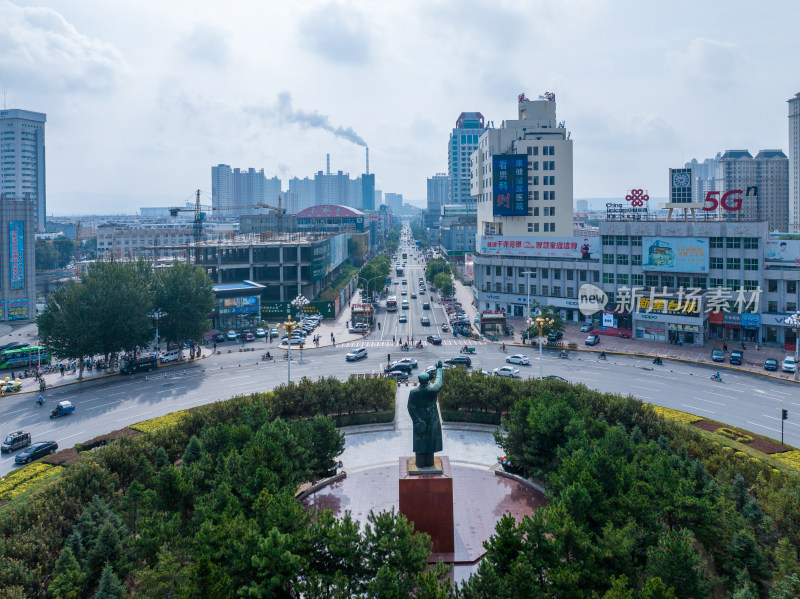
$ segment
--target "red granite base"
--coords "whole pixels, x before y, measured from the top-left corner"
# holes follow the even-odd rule
[[[441,461],[441,474],[418,474],[408,467],[413,458],[403,457],[399,459],[400,466],[399,487],[399,510],[409,521],[413,522],[417,532],[425,532],[430,536],[433,546],[432,551],[436,554],[455,554],[455,535],[453,509],[453,481],[450,471],[449,459],[445,456],[435,458]]]

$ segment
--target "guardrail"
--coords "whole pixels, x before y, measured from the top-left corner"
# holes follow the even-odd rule
[[[198,365],[179,370],[173,371],[158,372],[154,374],[150,374],[146,375],[145,380],[153,380],[163,378],[167,378],[177,376],[184,375],[196,372],[201,372],[205,371],[205,367]]]

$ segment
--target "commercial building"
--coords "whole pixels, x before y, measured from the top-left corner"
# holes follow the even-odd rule
[[[388,192],[384,193],[385,203],[396,216],[401,213],[403,209],[403,195],[398,193],[393,193]]]
[[[185,259],[195,240],[194,232],[191,226],[184,225],[177,227],[165,224],[133,227],[113,224],[97,227],[97,250],[99,256],[106,259],[127,260],[136,260],[140,258],[155,260],[166,258]],[[233,231],[217,232],[210,231],[208,226],[204,226],[203,237],[208,240],[229,238]]]
[[[2,164],[0,170],[0,193],[9,199],[19,200],[30,198],[35,204],[33,227],[35,232],[46,232],[46,195],[45,130],[46,114],[18,109],[0,110],[0,160]]]
[[[33,199],[10,199],[0,193],[0,321],[33,321],[36,317],[36,280],[35,257],[35,225],[37,205]]]
[[[334,205],[316,205],[302,211],[296,215],[298,230],[308,233],[318,232],[322,233],[343,232],[347,231],[358,232],[368,229],[367,219],[364,212],[346,206]]]
[[[798,93],[788,101],[789,107],[788,121],[789,135],[789,174],[790,180],[789,184],[790,202],[790,231],[794,233],[800,233],[800,93]]]
[[[260,325],[262,319],[261,314],[261,293],[265,286],[246,280],[239,283],[226,284],[212,286],[216,297],[216,305],[212,315],[212,328],[220,331],[235,330],[246,328],[254,329]]]
[[[443,173],[437,173],[435,176],[427,179],[427,203],[423,223],[425,228],[438,228],[441,215],[442,206],[450,203],[450,180],[449,176]]]
[[[693,159],[689,162],[685,163],[685,168],[690,169],[692,174],[693,203],[703,203],[708,191],[717,191],[716,178],[717,173],[716,171],[718,162],[722,155],[721,153],[717,153],[715,158],[704,159],[701,163],[697,159]]]
[[[448,166],[449,190],[448,199],[441,203],[463,204],[474,204],[474,200],[470,194],[470,158],[473,152],[477,150],[479,139],[485,129],[483,115],[479,112],[462,112],[456,122],[456,126],[451,132],[448,144]]]
[[[466,254],[474,252],[477,229],[475,211],[472,207],[462,204],[446,204],[441,207],[441,215],[438,229],[434,230],[438,237],[437,244],[440,250],[448,259],[458,262],[463,262]]]

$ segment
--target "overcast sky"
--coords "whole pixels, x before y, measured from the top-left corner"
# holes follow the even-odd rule
[[[402,193],[407,200],[425,200],[426,178],[447,169],[447,137],[461,111],[478,111],[497,124],[515,117],[519,92],[535,98],[547,90],[556,93],[558,118],[565,121],[574,141],[574,197],[616,197],[641,186],[655,196],[666,196],[667,169],[729,149],[781,148],[788,153],[787,100],[800,90],[800,4],[797,0],[753,1],[496,0],[310,1],[127,1],[89,0],[0,2],[0,82],[6,90],[5,107],[46,112],[48,213],[133,212],[140,206],[182,202],[198,187],[210,196],[212,164],[260,168],[284,181],[325,169],[325,153],[331,153],[331,168],[357,175],[364,171],[364,141],[370,146],[370,167],[381,190]]]

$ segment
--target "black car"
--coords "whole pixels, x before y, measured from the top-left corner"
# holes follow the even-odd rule
[[[457,356],[444,361],[446,362],[443,362],[452,366],[459,365],[464,365],[470,368],[471,364],[471,359],[466,356]]]
[[[55,453],[58,449],[58,444],[54,441],[36,442],[15,456],[15,462],[18,464],[26,464],[43,456]]]
[[[391,367],[385,369],[384,373],[399,372],[403,372],[409,375],[412,371],[412,364],[408,363],[401,362],[393,364]]]
[[[778,369],[778,362],[777,360],[772,358],[768,358],[767,360],[766,358],[764,365],[764,369],[768,371],[777,371]]]
[[[742,363],[743,355],[742,351],[738,350],[733,350],[730,355],[729,362],[733,365],[741,365]]]
[[[426,340],[429,344],[436,345],[440,345],[442,344],[442,340],[440,336],[438,335],[428,335],[426,339]]]
[[[226,338],[224,333],[218,332],[213,337],[215,342],[220,343],[225,342]]]
[[[555,332],[553,332],[547,335],[547,341],[549,342],[553,342],[561,340],[563,337],[563,332],[559,331]]]

